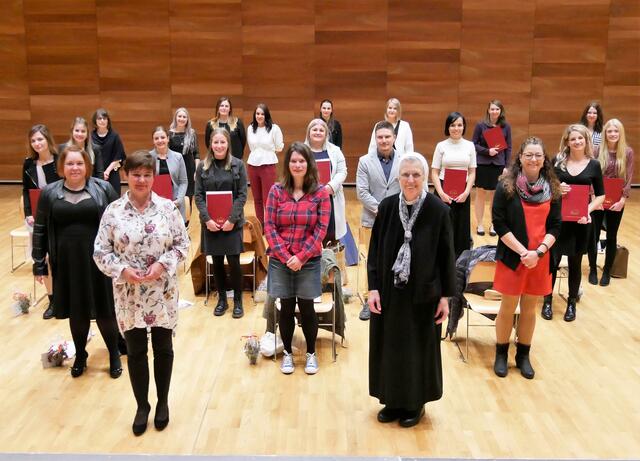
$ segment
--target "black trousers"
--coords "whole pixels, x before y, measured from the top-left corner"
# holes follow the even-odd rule
[[[147,353],[148,347],[148,341],[147,330],[143,328],[135,328],[124,332],[128,350],[128,367],[130,379],[138,408],[144,408],[149,406],[148,396],[149,382],[149,370]],[[167,404],[174,356],[172,345],[172,330],[158,327],[151,327],[151,338],[154,360],[154,376],[156,385],[158,404]]]
[[[232,288],[236,294],[241,293],[242,289],[242,272],[240,264],[240,255],[226,255],[227,260],[230,268],[230,276]],[[224,260],[225,256],[212,256],[213,262],[213,273],[216,286],[219,293],[224,293],[226,298],[226,285],[225,287],[226,274],[224,264]]]
[[[301,317],[302,327],[307,346],[307,352],[311,354],[315,352],[315,346],[318,330],[318,320],[314,308],[312,299],[304,299],[293,297],[291,298],[284,298],[280,300],[281,304],[280,318],[279,323],[284,348],[288,353],[292,353],[292,342],[295,325],[294,316],[295,314],[296,300],[300,311]]]
[[[590,269],[596,269],[597,245],[604,220],[606,219],[606,246],[605,261],[603,271],[608,272],[613,264],[615,257],[617,245],[617,235],[624,210],[624,207],[620,212],[605,210],[592,211],[591,215],[593,224],[592,228],[593,232],[589,241],[588,254]]]

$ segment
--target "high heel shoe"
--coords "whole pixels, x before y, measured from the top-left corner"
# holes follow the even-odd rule
[[[76,358],[73,365],[70,370],[70,375],[74,378],[81,376],[87,367],[87,362],[88,354],[85,353],[83,357],[79,354],[76,354]]]
[[[154,425],[157,430],[161,431],[166,428],[169,422],[169,409],[167,403],[161,404],[158,402],[155,413],[154,420]]]
[[[114,360],[110,360],[110,368],[109,372],[111,379],[115,379],[119,378],[122,374],[123,370],[121,362],[120,357],[116,357],[118,358]]]
[[[139,407],[136,412],[132,426],[132,430],[135,436],[139,436],[143,434],[146,430],[148,421],[148,416],[150,412],[150,405],[147,403],[146,407],[141,408]]]

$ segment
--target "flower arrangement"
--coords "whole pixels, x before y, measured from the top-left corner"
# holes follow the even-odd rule
[[[245,339],[243,350],[248,358],[251,365],[256,365],[260,349],[260,344],[258,338],[255,334],[247,335],[241,337]]]
[[[16,316],[19,315],[28,314],[31,306],[31,295],[17,290],[14,290],[13,297],[13,303],[11,306],[13,311]]]

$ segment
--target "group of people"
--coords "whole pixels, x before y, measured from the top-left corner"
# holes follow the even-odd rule
[[[227,311],[225,257],[230,269],[234,319],[244,316],[239,255],[243,251],[242,232],[249,179],[256,213],[269,246],[268,295],[280,300],[280,327],[284,350],[280,371],[288,375],[295,371],[292,343],[297,305],[306,342],[305,373],[314,375],[319,370],[315,347],[318,325],[312,301],[321,294],[320,256],[323,246],[342,238],[347,232],[343,183],[347,176],[342,130],[329,99],[321,102],[319,115],[308,124],[304,142],[292,142],[284,152],[281,181],[277,182],[276,166],[284,146],[282,130],[273,122],[268,106],[258,103],[248,128],[234,115],[230,99],[221,97],[205,130],[206,154],[202,157],[187,108],[176,109],[169,129],[159,126],[152,131],[153,149],[127,155],[105,109],[94,112],[92,133],[83,118],[73,120],[69,141],[57,149],[46,125],[34,125],[28,136],[30,156],[25,162],[23,175],[25,220],[33,229],[34,274],[47,285],[50,301],[44,317],[68,318],[77,353],[70,374],[78,378],[87,366],[86,338],[90,320],[95,318],[110,354],[109,374],[115,379],[123,373],[118,346],[119,332],[127,346],[129,373],[138,408],[131,428],[136,436],[145,432],[150,411],[147,333],[151,334],[157,395],[154,424],[161,431],[169,422],[168,394],[173,360],[172,336],[177,324],[177,264],[188,255],[187,208],[195,201],[202,227],[202,251],[213,258],[213,276],[219,296],[213,313],[219,317]],[[511,133],[501,101],[490,101],[484,119],[477,124],[472,141],[465,140],[466,118],[457,111],[448,115],[443,126],[446,139],[436,144],[430,172],[425,157],[414,152],[413,137],[398,100],[391,97],[385,107],[384,120],[375,124],[368,152],[359,159],[356,177],[357,195],[363,206],[361,237],[368,241],[368,299],[359,318],[370,319],[369,391],[385,406],[378,414],[379,422],[399,421],[404,428],[418,424],[424,413],[424,404],[442,396],[440,326],[448,314],[448,297],[454,295],[455,260],[472,245],[469,195],[476,184],[477,234],[484,235],[483,215],[487,196],[492,197],[492,222],[489,233],[499,235],[495,287],[504,294],[496,325],[495,374],[505,377],[513,312],[520,305],[516,364],[527,379],[534,376],[528,354],[535,324],[535,309],[543,295],[543,318],[552,318],[551,293],[560,257],[568,255],[570,292],[565,320],[574,320],[582,254],[593,248],[603,220],[607,223],[607,254],[600,285],[608,285],[617,232],[633,172],[633,152],[626,144],[623,125],[615,118],[603,124],[601,108],[594,103],[585,110],[584,123],[567,126],[556,158],[549,156],[539,138],[529,136],[511,159]],[[588,215],[572,223],[560,220],[561,199],[573,184],[589,184],[594,189]],[[602,175],[625,178],[623,198],[604,211]],[[231,207],[226,216],[213,216],[206,197],[212,193],[231,194]],[[153,192],[154,177],[169,174],[173,196],[167,200]],[[445,184],[450,170],[463,170],[463,187],[453,196]],[[483,132],[498,127],[507,143],[502,146],[490,146]],[[120,166],[127,174],[129,190],[120,197]],[[37,207],[31,203],[30,189],[43,189]],[[318,163],[328,163],[329,175],[322,179]],[[594,252],[589,282],[597,283]],[[244,166],[243,151],[248,142],[250,153]],[[427,193],[430,175],[436,194]],[[595,132],[602,141],[594,152]]]

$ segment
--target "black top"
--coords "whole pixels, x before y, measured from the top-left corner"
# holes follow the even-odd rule
[[[158,158],[159,162],[159,167],[158,174],[163,175],[170,174],[169,168],[167,163],[167,159],[162,159]]]
[[[230,133],[231,141],[231,152],[234,157],[239,159],[243,159],[243,153],[246,143],[246,134],[244,126],[241,119],[238,118],[236,128],[232,131],[227,123],[225,123],[218,121],[214,127],[213,121],[209,121],[206,126],[205,133],[205,145],[209,150],[210,146],[210,141],[212,132],[215,127],[220,127],[225,129]]]
[[[333,124],[333,128],[329,127],[330,129],[329,138],[329,142],[341,148],[342,150],[343,141],[343,137],[341,125],[339,121],[334,119]]]
[[[25,159],[23,166],[23,203],[25,216],[35,216],[36,210],[32,210],[29,192],[30,189],[38,189],[37,165],[35,160],[29,157]],[[49,184],[62,178],[58,176],[56,168],[58,156],[54,154],[53,157],[53,162],[43,165],[43,169],[45,176],[46,183]]]
[[[113,161],[119,161],[123,162],[126,158],[126,155],[122,141],[118,133],[111,128],[104,137],[99,136],[96,130],[93,130],[91,135],[93,146],[97,146],[101,150],[103,166],[103,170],[106,170]]]
[[[586,167],[576,176],[571,175],[568,171],[562,170],[558,167],[555,167],[555,172],[560,182],[563,182],[570,185],[572,184],[581,185],[588,185],[592,186],[596,197],[597,196],[604,195],[604,190],[601,167],[599,162],[594,159],[590,159]]]
[[[184,142],[185,134],[186,133],[170,132],[169,145],[169,149],[182,154],[185,165],[188,184],[186,194],[186,196],[192,197],[194,193],[194,178],[196,167],[196,160],[199,160],[199,148],[196,134],[194,144],[189,148],[185,150]]]

